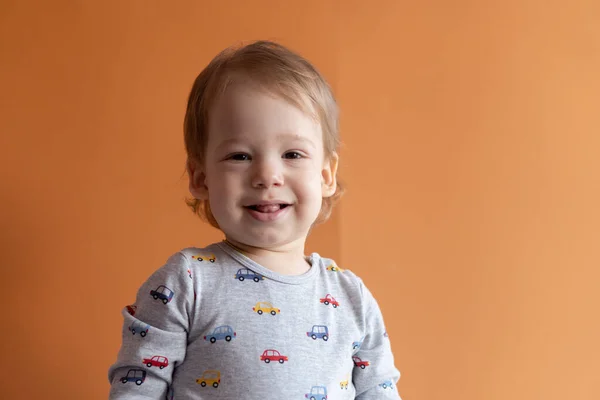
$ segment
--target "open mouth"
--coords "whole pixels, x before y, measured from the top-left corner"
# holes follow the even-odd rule
[[[266,205],[253,205],[245,207],[248,208],[258,212],[265,213],[274,213],[291,205],[289,204],[270,204]]]

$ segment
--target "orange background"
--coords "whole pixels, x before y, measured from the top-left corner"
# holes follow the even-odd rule
[[[404,400],[600,399],[600,152],[600,7],[593,1],[354,1],[110,1],[32,2],[0,1],[0,149],[2,268],[1,370],[4,399],[104,399],[108,392],[107,369],[114,360],[120,343],[121,307],[133,301],[138,286],[173,252],[190,245],[206,245],[222,236],[193,217],[182,201],[186,193],[182,125],[186,96],[197,74],[220,49],[241,40],[275,39],[308,56],[329,79],[340,101],[343,141],[341,175],[349,190],[331,221],[315,230],[306,252],[318,251],[360,274],[381,302],[401,376],[399,388]]]

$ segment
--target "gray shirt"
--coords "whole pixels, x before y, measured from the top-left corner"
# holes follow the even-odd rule
[[[225,242],[220,242],[201,248],[186,248],[172,255],[167,262],[149,277],[138,291],[135,304],[124,308],[123,340],[116,361],[109,369],[110,399],[315,399],[400,399],[396,387],[400,374],[396,367],[381,312],[376,301],[361,279],[350,271],[339,268],[334,261],[312,253],[308,259],[312,267],[305,274],[297,276],[280,275],[258,264]]]

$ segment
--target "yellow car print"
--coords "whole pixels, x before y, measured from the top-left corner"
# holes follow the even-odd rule
[[[198,260],[200,262],[207,261],[211,261],[209,262],[214,263],[216,260],[216,258],[214,254],[209,255],[211,256],[201,255],[196,255],[192,256],[192,259]]]
[[[345,380],[340,382],[340,388],[343,389],[348,389],[348,385],[349,383],[348,379]]]
[[[261,315],[266,312],[267,312],[274,316],[279,313],[280,313],[280,309],[273,307],[273,305],[269,302],[258,302],[253,309],[253,311],[257,312],[260,316]]]
[[[327,267],[328,272],[329,271],[338,272],[343,272],[344,270],[338,266],[337,266],[335,262],[332,263],[332,264]]]
[[[210,385],[216,388],[219,386],[220,382],[220,372],[215,370],[205,370],[201,378],[196,379],[196,383],[200,384],[203,387],[207,387],[205,386]]]

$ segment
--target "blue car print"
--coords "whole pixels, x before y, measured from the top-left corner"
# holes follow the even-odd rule
[[[242,268],[237,271],[237,272],[234,277],[237,279],[242,282],[246,279],[251,279],[257,282],[264,279],[264,276],[258,274],[251,270],[247,268]]]
[[[163,285],[160,285],[156,290],[152,290],[151,289],[150,294],[155,300],[160,298],[165,305],[169,303],[173,297],[174,294],[172,290],[167,287]]]
[[[314,340],[318,339],[322,339],[325,341],[327,341],[329,337],[329,334],[327,326],[321,325],[315,325],[310,332],[307,332],[307,336],[311,337]]]
[[[218,340],[224,340],[229,342],[236,337],[236,333],[231,326],[223,325],[225,326],[220,326],[214,329],[214,330],[211,334],[204,336],[204,340],[211,341],[209,342],[214,343]]]
[[[305,393],[305,398],[307,398],[311,400],[326,400],[327,398],[327,388],[324,386],[313,386],[311,389],[310,393],[306,394]]]
[[[145,337],[150,327],[149,325],[141,322],[137,320],[136,320],[128,327],[129,331],[134,335],[139,332],[139,333],[141,337]]]
[[[359,340],[361,341],[357,341],[353,342],[352,347],[353,350],[357,350],[360,349],[361,345],[362,345],[363,339]]]
[[[126,376],[121,377],[121,381],[124,385],[128,382],[135,382],[138,386],[142,384],[145,380],[146,376],[146,371],[145,371],[141,369],[129,369],[129,370]]]
[[[378,385],[384,389],[385,389],[389,388],[392,389],[393,385],[392,381],[391,380],[387,380],[382,383],[381,383]]]

